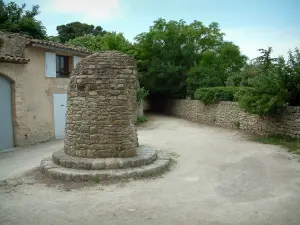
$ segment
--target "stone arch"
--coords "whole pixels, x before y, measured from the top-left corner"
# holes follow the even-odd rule
[[[3,77],[11,82],[13,86],[15,83],[15,81],[9,76],[8,76],[5,74],[1,72],[0,71],[0,76]]]
[[[11,86],[11,104],[12,110],[11,114],[12,118],[13,134],[13,145],[16,146],[16,104],[15,97],[16,93],[15,88],[15,82],[11,77],[6,75],[6,74],[0,72],[0,77],[2,77],[8,81],[10,82]]]

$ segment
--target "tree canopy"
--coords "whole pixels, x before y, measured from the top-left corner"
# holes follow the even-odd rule
[[[101,36],[105,34],[106,32],[101,26],[97,26],[91,25],[85,23],[77,22],[74,22],[63,25],[57,26],[57,30],[58,34],[57,38],[63,43],[67,42],[72,39],[86,35],[90,35]]]
[[[229,42],[225,42],[211,50],[206,51],[201,58],[201,60],[195,66],[190,69],[188,73],[187,84],[188,85],[187,90],[189,97],[193,97],[194,93],[197,88],[204,87],[212,87],[225,86],[228,78],[231,74],[239,71],[246,63],[247,57],[241,54],[239,47]]]
[[[21,8],[20,6],[13,2],[6,3],[2,0],[0,0],[0,30],[16,33],[23,33],[31,36],[38,39],[46,39],[46,29],[43,25],[41,21],[40,21],[35,18],[39,13],[39,6],[37,5],[32,6],[31,10],[26,10],[26,4],[22,4]]]
[[[52,40],[76,46],[84,47],[92,51],[117,50],[132,55],[136,59],[138,70],[138,77],[141,86],[148,90],[150,95],[155,94],[169,98],[194,98],[209,102],[214,102],[218,100],[237,100],[242,108],[249,112],[261,115],[269,115],[288,105],[300,105],[300,52],[298,48],[289,52],[287,61],[282,57],[272,58],[272,47],[265,49],[259,49],[260,56],[248,62],[246,56],[242,54],[238,46],[231,42],[223,40],[224,35],[216,22],[206,25],[199,21],[187,23],[183,20],[178,21],[161,19],[156,20],[147,32],[137,35],[133,44],[124,37],[123,33],[107,32],[101,27],[78,22],[74,22],[63,25],[57,26],[58,35],[47,37],[45,26],[35,18],[39,13],[39,6],[35,5],[30,10],[26,10],[26,5],[19,6],[13,2],[6,3],[0,0],[0,30],[29,34],[35,38]]]
[[[203,25],[203,23],[199,21],[195,21],[189,24],[182,20],[178,21],[167,21],[163,19],[158,19],[150,28],[149,32],[143,33],[136,37],[135,52],[135,56],[137,60],[140,77],[140,84],[153,93],[162,93],[170,97],[184,98],[186,95],[186,80],[188,70],[200,61],[206,51],[217,48],[223,41],[223,34],[221,32],[217,23],[213,23],[208,26]]]
[[[84,47],[92,51],[116,50],[129,54],[133,54],[133,45],[126,39],[122,33],[111,32],[107,32],[103,35],[86,35],[79,37],[76,38],[69,41],[68,44],[76,46]]]
[[[278,109],[286,107],[288,105],[300,105],[300,51],[296,48],[294,52],[290,51],[287,63],[283,57],[271,58],[272,48],[266,49],[259,49],[261,55],[253,60],[251,64],[247,65],[242,71],[232,75],[228,80],[228,83],[239,86],[248,86],[249,88],[242,92],[238,93],[237,98],[240,106],[248,112],[264,116],[276,113]]]

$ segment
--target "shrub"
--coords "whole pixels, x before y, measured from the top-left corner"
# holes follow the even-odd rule
[[[139,105],[141,104],[143,99],[148,96],[149,92],[145,89],[142,87],[143,88],[138,88],[136,93],[137,97],[137,101],[136,99],[138,105]]]
[[[146,116],[137,116],[137,124],[140,124],[146,122],[148,120]]]
[[[235,94],[243,87],[214,87],[210,88],[200,88],[196,90],[194,94],[194,98],[201,101],[205,104],[211,104],[215,103],[219,101],[234,101],[235,99]]]
[[[228,77],[227,82],[226,81],[227,86],[248,86],[248,79],[257,76],[260,72],[259,66],[253,63],[251,64],[246,65],[241,69],[242,70],[235,73],[233,73]]]
[[[267,72],[259,75],[253,78],[248,81],[251,87],[239,91],[236,95],[240,107],[250,113],[255,114],[262,116],[272,115],[279,109],[285,107],[287,104],[288,92],[286,88],[285,88],[279,75],[273,72]]]

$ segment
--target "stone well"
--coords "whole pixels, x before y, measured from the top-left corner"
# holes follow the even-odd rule
[[[166,169],[169,163],[169,158],[158,155],[156,151],[147,146],[139,146],[135,124],[137,104],[136,105],[137,73],[135,61],[129,56],[119,52],[113,51],[97,53],[87,57],[77,64],[71,76],[68,93],[66,124],[66,134],[64,148],[54,153],[51,158],[44,159],[41,163],[41,170],[47,175],[57,179],[70,180],[86,180],[95,179],[99,180],[131,178],[154,175],[161,172]]]
[[[137,136],[135,125],[135,121],[137,78],[137,74],[134,59],[126,55],[114,52],[109,52],[90,56],[85,59],[74,71],[71,77],[68,96],[66,128],[65,153],[69,155],[92,158],[123,157],[131,157],[136,156]]]

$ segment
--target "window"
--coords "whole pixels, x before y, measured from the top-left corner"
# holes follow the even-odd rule
[[[69,57],[67,56],[56,55],[56,77],[69,77],[70,72],[69,69],[70,68],[69,65]]]

